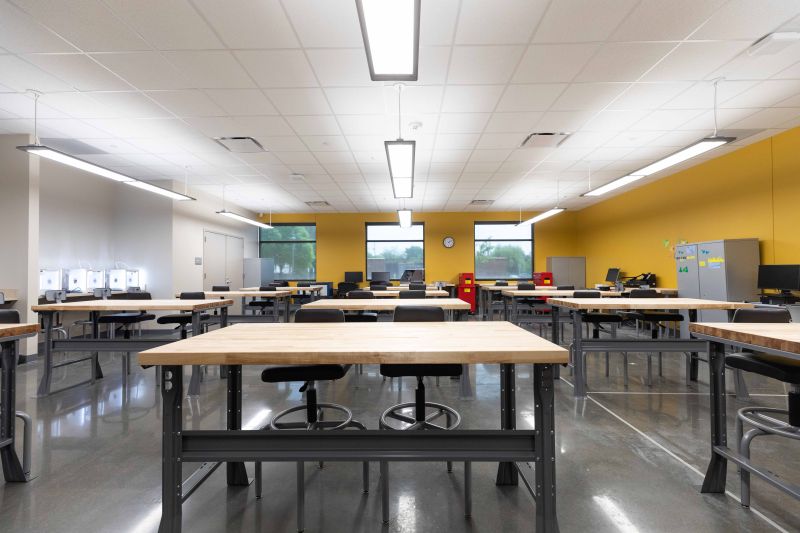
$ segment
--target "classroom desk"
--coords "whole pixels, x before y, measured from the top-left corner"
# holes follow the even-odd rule
[[[370,292],[377,298],[399,298],[400,294],[405,291],[399,290],[377,290],[361,289],[365,292]],[[449,292],[445,290],[429,289],[425,291],[426,295],[426,298],[446,298],[450,296]]]
[[[221,326],[227,325],[227,307],[233,305],[233,300],[228,299],[184,300],[177,299],[131,300],[116,299],[114,300],[94,300],[82,302],[69,302],[35,305],[31,309],[41,315],[44,328],[44,371],[37,392],[37,397],[42,397],[88,383],[93,383],[104,376],[98,361],[98,352],[137,352],[174,341],[162,338],[100,339],[98,320],[102,311],[118,312],[129,311],[177,311],[190,312],[192,316],[192,335],[200,335],[200,315],[205,311],[219,308],[221,315]],[[88,312],[92,323],[92,339],[76,339],[53,340],[54,313],[67,311]],[[92,359],[92,373],[90,379],[57,391],[51,391],[53,368]],[[90,356],[54,363],[53,352],[91,352]],[[199,388],[199,371],[194,373],[188,394],[195,394]]]
[[[291,286],[285,286],[277,287],[277,290],[282,291],[289,291],[292,295],[305,294],[310,294],[318,298],[325,286],[323,285],[313,285],[305,287]],[[259,291],[260,287],[247,287],[239,289],[242,291]]]
[[[486,283],[484,284],[477,284],[478,292],[477,297],[478,313],[482,320],[492,319],[491,306],[492,295],[494,292],[517,288],[517,284],[498,285]],[[537,290],[553,289],[553,286],[535,286]]]
[[[686,334],[677,339],[591,339],[583,338],[582,313],[573,311],[573,344],[574,396],[579,397],[586,397],[586,387],[583,362],[586,352],[680,352],[692,353],[703,352],[707,349],[706,342],[690,339]],[[696,321],[696,311],[706,309],[727,310],[730,314],[737,309],[755,307],[751,303],[731,302],[686,298],[606,298],[594,299],[572,298],[551,298],[548,302],[551,306],[576,311],[602,310],[608,311],[655,310],[677,310],[684,314],[685,323]],[[552,341],[558,345],[560,312],[552,312]],[[695,375],[697,362],[693,357],[690,373]]]
[[[12,303],[18,301],[18,293],[17,289],[4,288],[0,288],[0,294],[1,292],[6,303]]]
[[[140,353],[141,364],[161,365],[162,423],[162,506],[161,533],[178,533],[182,526],[182,501],[223,462],[227,462],[228,485],[248,485],[244,461],[282,462],[309,461],[475,461],[500,462],[496,485],[517,485],[521,475],[526,486],[535,488],[535,525],[537,533],[558,532],[556,501],[553,365],[568,361],[566,350],[509,323],[444,322],[438,323],[239,324]],[[392,364],[411,363],[500,364],[501,403],[499,412],[501,430],[406,431],[241,431],[242,365],[329,364]],[[182,365],[228,364],[227,422],[225,430],[183,430]],[[516,430],[515,364],[533,364],[536,431]],[[535,463],[535,481],[528,482],[517,466],[517,461]],[[187,462],[206,462],[182,484],[181,465]]]
[[[242,315],[235,315],[228,313],[227,319],[229,324],[245,322],[262,322],[265,317],[255,314],[249,315],[245,314],[247,298],[274,298],[276,308],[283,303],[285,321],[288,322],[290,318],[290,299],[292,291],[282,289],[274,291],[261,291],[256,288],[244,288],[239,290],[223,291],[204,291],[205,297],[209,299],[218,298],[224,299],[229,298],[241,298]]]
[[[543,289],[529,290],[524,290],[510,289],[506,288],[506,290],[502,290],[504,320],[516,320],[518,303],[519,299],[528,298],[543,298],[564,297],[571,298],[574,294],[574,290]],[[614,291],[599,291],[602,297],[620,297],[622,293]],[[509,314],[509,299],[511,302],[511,311]],[[493,318],[491,313],[489,319]]]
[[[0,375],[0,455],[5,482],[27,482],[30,478],[30,454],[31,438],[27,437],[25,443],[26,449],[23,455],[24,461],[21,465],[15,449],[16,386],[17,350],[17,340],[37,335],[40,329],[38,324],[25,323],[21,324],[0,324],[0,353],[2,368]]]
[[[737,441],[732,449],[728,446],[727,437],[725,379],[725,347],[729,346],[746,349],[800,361],[800,323],[779,324],[757,323],[691,323],[688,329],[693,336],[709,344],[708,350],[710,374],[711,456],[701,490],[702,493],[725,493],[728,459],[738,467],[756,475],[771,485],[800,499],[800,485],[793,484],[764,468],[757,466],[749,459],[739,453]]]

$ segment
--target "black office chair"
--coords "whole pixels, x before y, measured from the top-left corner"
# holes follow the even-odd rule
[[[157,324],[168,325],[176,325],[175,329],[179,331],[181,339],[186,339],[188,335],[188,330],[192,323],[192,313],[177,313],[162,316],[157,319]],[[179,296],[180,300],[205,300],[205,292],[181,292]],[[201,323],[210,319],[210,315],[203,312],[200,316]]]
[[[268,383],[303,382],[299,392],[305,392],[307,402],[303,405],[289,408],[276,414],[264,429],[275,430],[343,430],[349,428],[366,429],[364,425],[354,419],[351,411],[343,405],[332,403],[318,403],[317,398],[316,382],[324,380],[339,380],[346,375],[351,365],[329,364],[275,366],[264,369],[261,375],[262,381]],[[294,316],[295,323],[343,323],[345,319],[343,311],[334,309],[299,309]],[[304,462],[297,462],[297,528],[301,533],[304,529],[304,515],[305,483]],[[256,497],[260,499],[262,495],[262,474],[261,463],[257,461],[255,474],[256,488]],[[369,462],[363,462],[363,492],[368,494],[369,484]],[[288,420],[292,414],[297,412],[305,412],[305,420],[299,421]],[[324,415],[325,411],[334,411],[341,418],[329,420]],[[324,465],[320,462],[320,469]]]
[[[413,290],[399,291],[399,298],[404,299],[413,299],[426,298],[426,290]]]
[[[292,296],[292,302],[297,305],[302,305],[311,301],[313,296],[309,293],[300,293],[298,292]],[[299,288],[305,287],[309,287],[313,285],[313,283],[309,281],[299,281],[295,284]]]
[[[371,299],[375,298],[374,294],[370,291],[366,290],[354,290],[347,293],[347,298],[352,299]]]
[[[588,325],[592,325],[592,339],[600,339],[600,332],[604,331],[603,324],[607,324],[611,325],[610,333],[612,338],[616,338],[617,328],[623,321],[623,317],[615,313],[591,312],[581,312],[582,321]],[[573,294],[573,298],[601,298],[601,292],[596,290],[575,290]],[[628,361],[627,352],[622,352],[624,368],[624,385],[628,386]],[[605,352],[605,376],[609,377],[610,357],[609,352]],[[583,375],[588,376],[585,367]],[[587,359],[584,358],[584,364]]]
[[[230,286],[226,285],[213,285],[211,291],[214,292],[229,292],[230,290]]]
[[[141,311],[130,312],[124,311],[122,312],[109,314],[98,317],[98,324],[107,324],[109,338],[114,338],[116,335],[116,330],[118,326],[122,326],[124,339],[130,339],[133,327],[139,327],[139,335],[141,335],[141,323],[156,319],[154,314]],[[130,352],[123,352],[122,365],[122,380],[123,386],[127,386],[130,369]],[[130,292],[124,297],[129,300],[151,300],[153,296],[148,292]]]
[[[489,305],[488,313],[491,319],[495,310],[502,311],[503,309],[503,297],[500,291],[490,291],[489,299],[487,298]],[[495,286],[505,287],[509,286],[508,281],[502,280],[495,281]]]
[[[275,298],[257,298],[247,303],[247,307],[255,314],[266,315],[269,309],[271,315],[277,322],[278,312]],[[260,286],[258,291],[267,292],[273,292],[278,290],[278,286],[272,284],[265,286]]]
[[[414,402],[403,403],[390,407],[382,413],[379,423],[381,429],[390,430],[454,430],[461,424],[461,415],[454,409],[445,405],[426,401],[424,380],[425,376],[462,376],[462,364],[380,364],[380,375],[391,378],[414,377],[418,380]],[[445,318],[444,310],[440,307],[414,306],[397,306],[394,313],[394,322],[443,322]],[[388,463],[384,461],[381,465],[382,503],[384,524],[389,521]],[[471,516],[471,464],[465,461],[465,516]],[[444,415],[446,425],[439,425],[433,422]],[[452,462],[447,462],[447,471],[452,472]],[[403,424],[399,427],[391,424],[389,420]],[[406,414],[409,410],[413,410],[412,416]],[[433,411],[429,415],[428,408]]]
[[[388,282],[380,281],[372,281],[369,285],[369,289],[372,290],[387,290]]]
[[[350,282],[338,282],[337,287],[336,296],[339,298],[345,298],[350,291],[358,290],[358,284]]]
[[[358,311],[354,313],[349,313],[345,315],[345,322],[378,322],[378,314],[374,312],[362,311]],[[347,299],[374,299],[375,297],[371,291],[361,290],[352,290],[347,293]]]
[[[411,290],[423,290],[423,291],[427,289],[427,287],[425,283],[411,282],[413,283],[409,283],[409,285],[408,289]]]
[[[764,407],[745,407],[738,410],[736,422],[737,445],[739,454],[749,460],[752,441],[758,436],[775,435],[800,441],[800,366],[797,361],[781,357],[754,352],[744,352],[733,354],[726,354],[725,359],[726,366],[738,371],[751,372],[789,384],[787,409]],[[738,309],[734,315],[733,322],[748,323],[787,323],[792,320],[788,309]],[[740,468],[741,504],[746,507],[750,507],[750,472]],[[745,433],[744,424],[753,427]],[[780,419],[775,415],[787,417],[786,421]]]
[[[556,290],[575,290],[575,287],[572,285],[560,285],[554,288],[556,288]]]

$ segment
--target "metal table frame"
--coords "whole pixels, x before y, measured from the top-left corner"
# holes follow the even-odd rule
[[[709,392],[710,396],[711,424],[710,438],[711,442],[711,456],[701,489],[701,493],[725,493],[727,473],[727,461],[732,461],[737,467],[757,476],[778,489],[800,499],[800,486],[793,484],[764,468],[754,465],[750,459],[740,454],[738,450],[729,448],[727,441],[727,413],[726,398],[725,345],[793,359],[800,360],[800,354],[718,337],[693,332],[692,335],[708,345],[710,376]]]
[[[518,485],[520,477],[536,501],[535,525],[538,533],[554,533],[559,531],[556,511],[555,442],[553,374],[553,364],[533,364],[536,430],[530,431],[516,430],[516,401],[515,364],[501,364],[501,430],[475,430],[392,432],[378,430],[330,432],[241,430],[242,404],[242,372],[240,364],[228,366],[227,395],[227,426],[225,430],[201,430],[184,431],[182,426],[183,366],[164,366],[160,368],[163,417],[162,450],[162,515],[159,533],[179,533],[182,526],[182,504],[216,469],[222,462],[226,462],[227,482],[228,486],[245,486],[249,484],[244,462],[346,461],[351,462],[376,461],[499,461],[496,485]],[[516,462],[531,462],[535,464],[535,478],[532,482],[525,478]],[[182,464],[188,462],[204,463],[186,481],[182,481]]]
[[[17,340],[37,335],[37,333],[26,333],[18,335],[7,336],[0,339],[0,357],[2,357],[2,370],[0,374],[0,410],[0,460],[2,464],[3,474],[6,482],[26,482],[30,480],[30,438],[26,439],[23,456],[24,460],[21,465],[15,447],[16,392]]]

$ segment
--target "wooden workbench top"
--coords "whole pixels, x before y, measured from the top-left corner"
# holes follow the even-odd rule
[[[61,311],[196,311],[224,307],[233,305],[233,300],[227,299],[188,300],[172,299],[132,300],[117,299],[113,300],[100,300],[79,302],[71,302],[35,305],[31,308],[34,312]]]
[[[548,301],[549,304],[572,309],[589,310],[639,310],[706,309],[729,310],[755,307],[749,303],[720,301],[688,298],[597,298],[590,299],[578,298],[553,298]]]
[[[405,291],[393,290],[377,290],[361,289],[366,292],[370,292],[377,298],[399,298],[400,293]],[[444,290],[440,290],[433,289],[425,291],[427,297],[448,297],[449,293]]]
[[[236,365],[331,364],[392,364],[405,363],[426,364],[455,363],[463,364],[486,363],[566,363],[567,350],[507,322],[492,322],[384,323],[301,323],[239,324],[141,352],[138,361],[145,365],[231,364]]]
[[[331,299],[319,300],[305,304],[301,308],[316,309],[340,309],[344,311],[393,311],[398,305],[409,306],[425,306],[440,307],[447,310],[470,310],[472,305],[458,298],[441,298],[405,299],[385,298],[363,299],[353,299],[345,298],[343,299]]]
[[[753,345],[800,355],[800,323],[693,323],[688,326],[690,332]]]
[[[38,333],[40,329],[39,325],[35,323],[22,323],[20,324],[0,324],[0,339],[12,337],[31,336]]]
[[[501,291],[502,296],[519,297],[572,297],[575,291],[571,290],[544,289],[530,290],[522,290],[510,289]],[[612,291],[596,291],[601,293],[601,297],[619,297],[623,293]]]

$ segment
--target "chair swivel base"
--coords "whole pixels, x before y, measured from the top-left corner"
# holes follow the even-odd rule
[[[414,415],[409,416],[403,412],[410,409],[415,411],[417,405],[414,401],[395,405],[389,408],[382,413],[379,422],[381,429],[404,430],[429,429],[449,430],[456,429],[461,424],[461,416],[456,410],[448,406],[442,404],[430,402],[424,402],[426,412],[422,420],[418,420]],[[442,426],[432,422],[442,416],[446,416],[446,425]],[[388,419],[392,419],[408,425],[404,427],[397,427],[390,424]],[[427,410],[432,408],[433,412],[429,414]]]
[[[317,416],[315,421],[280,421],[294,413],[298,412],[307,413],[308,409],[307,405],[296,406],[277,413],[271,420],[269,425],[270,429],[276,430],[295,429],[306,429],[311,430],[320,429],[333,430],[344,429],[348,427],[356,427],[364,430],[363,424],[353,420],[352,412],[347,408],[339,404],[325,403],[317,403],[316,408]],[[344,419],[326,420],[324,415],[327,410],[333,411],[343,415]]]

